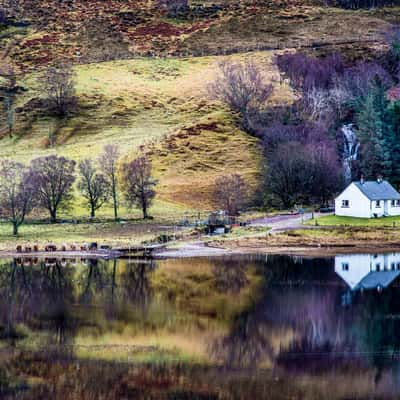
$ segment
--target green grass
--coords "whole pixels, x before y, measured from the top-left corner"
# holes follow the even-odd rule
[[[152,240],[157,234],[157,230],[155,227],[141,223],[130,222],[125,224],[121,224],[112,222],[106,223],[94,223],[76,224],[70,223],[48,224],[26,224],[21,226],[17,237],[12,236],[11,224],[0,224],[0,250],[7,250],[14,249],[17,244],[26,245],[38,244],[42,246],[47,243],[65,244],[70,244],[75,243],[79,244],[91,242],[97,242],[101,244],[109,244],[114,246],[128,244],[136,244],[146,240]]]
[[[7,157],[28,163],[33,158],[55,153],[78,160],[89,157],[96,159],[105,144],[120,144],[123,159],[135,156],[143,146],[153,149],[154,174],[160,183],[157,189],[160,202],[166,205],[176,203],[178,208],[210,210],[210,186],[218,176],[229,172],[233,168],[240,169],[245,177],[253,180],[259,169],[260,154],[257,141],[239,129],[233,116],[223,105],[209,97],[209,84],[215,79],[216,67],[219,57],[200,57],[181,59],[148,59],[142,58],[81,65],[75,67],[76,92],[79,99],[80,109],[68,118],[58,122],[37,109],[16,113],[15,131],[13,137],[4,136],[0,141],[0,157]],[[38,84],[38,73],[32,73],[21,77],[18,83],[26,89],[17,96],[16,105],[22,110],[31,100],[43,97]],[[256,54],[228,56],[238,60],[249,57],[254,57],[263,63],[270,62],[272,52],[261,52]],[[75,203],[71,216],[79,216],[85,213],[80,203]],[[56,145],[48,148],[48,136],[51,131],[56,132]],[[287,87],[279,87],[274,102],[287,95]],[[272,69],[266,73],[268,78],[275,73]]]
[[[125,154],[135,151],[140,146],[150,141],[160,139],[165,135],[179,128],[183,123],[194,120],[204,112],[196,112],[194,104],[190,104],[191,99],[183,95],[179,100],[179,105],[169,103],[171,98],[179,98],[178,88],[182,88],[182,83],[188,75],[193,76],[199,69],[196,62],[171,60],[156,60],[137,59],[125,61],[117,61],[94,64],[82,65],[75,68],[76,76],[76,89],[81,107],[78,113],[59,123],[57,135],[57,144],[51,148],[46,147],[45,142],[49,132],[57,124],[54,119],[38,115],[32,120],[32,115],[17,116],[15,137],[11,139],[5,137],[2,141],[0,155],[9,156],[23,160],[28,160],[35,156],[58,152],[78,160],[89,156],[93,157],[98,155],[105,144],[110,143],[120,144]],[[39,74],[29,74],[20,83],[29,90],[18,98],[16,106],[22,106],[32,99],[42,96],[37,80]],[[200,66],[206,67],[208,62],[204,59]],[[28,118],[25,122],[22,117]]]
[[[200,212],[201,218],[205,218],[205,214],[188,206],[156,199],[148,212],[154,219],[143,220],[141,211],[137,209],[128,209],[122,205],[119,209],[119,215],[121,223],[113,221],[113,209],[111,205],[106,205],[96,212],[96,218],[94,222],[90,221],[88,209],[78,198],[68,211],[61,211],[58,215],[58,219],[71,222],[51,224],[46,222],[48,215],[43,209],[37,216],[42,222],[35,222],[30,216],[19,229],[19,233],[17,237],[12,236],[12,224],[4,222],[0,223],[0,250],[7,250],[14,249],[16,245],[37,244],[41,245],[51,242],[58,244],[84,243],[91,242],[105,243],[115,246],[122,246],[154,240],[157,236],[166,231],[165,227],[179,224],[184,218],[190,221],[197,220]]]
[[[321,226],[354,226],[377,227],[385,227],[400,226],[400,216],[390,217],[374,218],[368,219],[364,218],[348,217],[343,217],[339,216],[329,215],[330,216],[325,216],[312,220],[307,221],[305,225],[315,225],[316,223]]]
[[[18,245],[38,244],[40,247],[47,243],[64,244],[97,242],[101,244],[108,244],[114,246],[123,246],[139,244],[145,241],[153,241],[160,235],[164,233],[170,235],[177,233],[173,226],[177,225],[182,219],[197,220],[198,212],[191,212],[185,207],[179,208],[164,202],[157,202],[150,212],[154,219],[142,220],[139,211],[124,214],[124,209],[120,210],[121,222],[114,222],[111,217],[113,212],[100,213],[94,222],[90,222],[89,218],[77,218],[75,213],[74,222],[67,222],[52,224],[43,222],[33,222],[29,220],[20,226],[18,236],[12,236],[12,227],[10,223],[0,223],[0,250],[8,250],[13,249]],[[71,214],[60,214],[60,218],[68,218],[67,221],[71,221]],[[205,214],[200,214],[203,219]]]

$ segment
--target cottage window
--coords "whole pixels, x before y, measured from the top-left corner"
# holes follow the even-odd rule
[[[349,206],[349,200],[342,200],[342,208],[348,208]]]
[[[349,269],[349,264],[345,262],[343,262],[342,265],[342,270],[344,271],[348,271]]]
[[[391,202],[391,206],[394,207],[396,206],[396,200],[392,200]]]
[[[380,208],[381,207],[380,202],[380,200],[377,200],[376,203],[376,208]]]
[[[398,261],[397,266],[397,270],[400,270],[400,264]]]
[[[399,208],[400,204],[400,200],[397,200],[396,203],[396,204]]]
[[[391,264],[391,270],[395,270],[396,269],[396,265],[393,261]]]
[[[380,267],[381,267],[380,263],[376,263],[376,271],[380,271]]]

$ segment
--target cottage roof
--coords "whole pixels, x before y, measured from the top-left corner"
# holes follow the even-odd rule
[[[396,270],[391,270],[389,271],[373,271],[367,274],[357,285],[354,289],[374,289],[378,287],[386,288],[400,275],[400,271]]]
[[[353,182],[357,187],[368,199],[373,200],[400,200],[400,193],[395,190],[393,186],[388,182],[383,180],[379,182],[377,181]]]

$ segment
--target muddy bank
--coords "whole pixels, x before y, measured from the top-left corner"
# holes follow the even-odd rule
[[[383,231],[375,232],[373,236],[358,237],[357,232],[353,230],[352,237],[341,237],[340,232],[325,231],[324,236],[308,236],[303,232],[287,233],[264,237],[232,239],[223,239],[206,242],[201,241],[181,243],[172,247],[154,249],[151,255],[154,259],[208,257],[254,254],[283,254],[305,256],[333,256],[337,254],[362,253],[379,253],[400,252],[400,240],[397,239],[399,232],[390,232],[390,235],[385,235]],[[79,251],[18,252],[12,250],[8,251],[0,251],[0,258],[40,258],[93,258],[104,259],[117,258],[123,256],[122,252],[114,250]],[[327,232],[331,235],[326,236]]]
[[[316,246],[308,245],[286,246],[259,246],[255,245],[239,246],[229,242],[225,242],[224,245],[216,244],[211,244],[207,245],[203,243],[185,245],[179,248],[171,249],[166,249],[155,254],[154,257],[159,259],[172,258],[214,257],[221,256],[259,254],[282,254],[303,256],[324,257],[333,256],[339,254],[372,253],[383,253],[400,252],[400,244],[390,244],[378,245],[370,243],[361,245],[357,244],[330,246]]]
[[[318,256],[331,256],[336,254],[357,253],[369,253],[400,252],[400,230],[391,228],[347,227],[339,227],[337,228],[330,228],[310,230],[299,229],[273,234],[268,233],[253,237],[245,236],[235,238],[219,237],[209,242],[193,242],[183,243],[178,247],[170,248],[156,254],[158,258],[172,258],[222,256],[238,254],[284,254]]]

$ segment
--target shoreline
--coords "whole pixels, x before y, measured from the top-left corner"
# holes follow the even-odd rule
[[[377,253],[379,254],[400,252],[400,244],[396,245],[395,244],[378,246],[374,245],[358,246],[354,245],[346,246],[331,246],[327,247],[321,246],[309,246],[305,245],[291,246],[250,247],[239,247],[235,248],[210,246],[199,246],[195,249],[191,246],[184,246],[178,249],[166,249],[160,252],[154,253],[154,258],[159,260],[166,259],[175,259],[205,257],[216,257],[248,255],[285,255],[319,257],[332,257],[336,255],[343,254],[372,253]]]
[[[209,245],[203,242],[196,242],[194,243],[186,243],[177,248],[166,248],[154,252],[150,258],[157,260],[210,257],[221,257],[253,255],[289,255],[307,257],[332,257],[339,254],[378,253],[391,253],[400,252],[400,244],[396,244],[390,243],[378,245],[370,243],[342,245],[344,244],[324,246],[319,246],[303,244],[291,245],[255,246],[233,246],[233,243],[226,242],[226,247],[222,244],[216,245]],[[0,259],[12,258],[15,259],[52,259],[50,258],[65,259],[83,258],[92,259],[101,259],[106,260],[124,257],[123,253],[119,251],[60,251],[46,252],[42,251],[29,253],[4,250],[0,252]]]
[[[37,258],[40,259],[55,258],[62,259],[60,258],[71,259],[77,258],[100,259],[109,259],[121,257],[123,253],[116,251],[77,251],[52,251],[46,252],[42,251],[34,252],[21,252],[2,250],[4,251],[0,251],[0,258],[15,258],[13,259],[21,258],[26,259],[28,258],[33,259]]]

